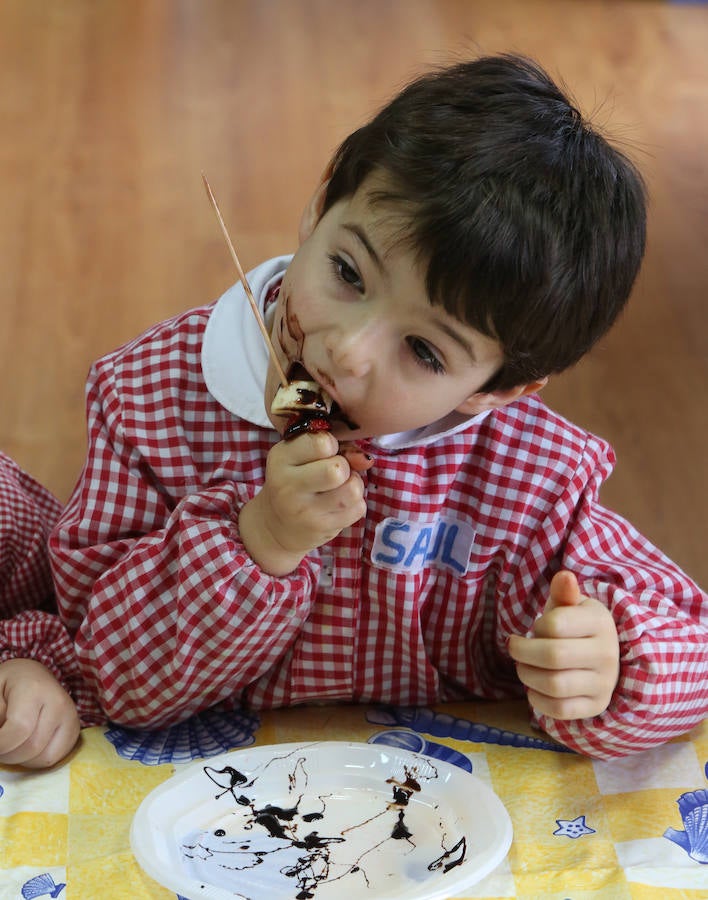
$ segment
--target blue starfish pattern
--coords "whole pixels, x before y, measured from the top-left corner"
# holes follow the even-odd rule
[[[555,835],[562,836],[566,836],[570,838],[575,839],[587,834],[593,834],[597,832],[586,824],[584,814],[572,820],[556,820],[557,825],[559,826],[557,830],[552,833]]]

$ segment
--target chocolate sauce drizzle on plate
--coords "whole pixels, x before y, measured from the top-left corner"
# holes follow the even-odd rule
[[[293,893],[282,893],[298,900],[315,900],[318,889],[322,885],[354,877],[369,890],[374,890],[366,871],[367,858],[389,842],[405,842],[410,845],[409,853],[417,849],[415,828],[409,815],[411,801],[424,794],[424,783],[438,778],[438,771],[430,760],[421,760],[421,767],[404,765],[402,775],[395,774],[383,779],[381,793],[365,791],[367,804],[381,805],[373,815],[357,818],[349,825],[329,833],[326,820],[329,803],[354,804],[351,815],[356,816],[357,793],[349,795],[333,785],[332,793],[314,794],[308,790],[310,765],[315,764],[302,749],[282,756],[274,756],[256,773],[246,774],[230,766],[219,769],[204,765],[203,771],[211,783],[221,789],[216,798],[230,794],[234,802],[232,828],[227,814],[210,830],[193,833],[181,844],[183,858],[233,871],[244,872],[268,863],[283,877],[293,882]],[[270,766],[287,760],[288,791],[293,795],[287,802],[263,802],[258,783]],[[441,820],[440,853],[420,868],[443,875],[464,861],[467,847],[464,835],[449,848]],[[356,832],[356,848],[350,856],[336,848],[349,843]]]

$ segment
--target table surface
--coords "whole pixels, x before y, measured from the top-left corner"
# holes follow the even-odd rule
[[[676,741],[639,755],[611,761],[593,761],[564,750],[530,728],[524,703],[459,703],[427,707],[319,706],[258,713],[204,714],[177,728],[143,734],[116,727],[84,729],[78,748],[60,767],[37,773],[14,767],[0,767],[0,900],[58,897],[62,900],[160,900],[177,897],[145,874],[132,856],[129,841],[130,823],[143,797],[190,762],[233,749],[301,741],[333,740],[387,743],[462,765],[492,787],[511,816],[515,836],[509,854],[496,870],[464,894],[464,898],[515,898],[519,900],[663,900],[708,898],[708,722]]]

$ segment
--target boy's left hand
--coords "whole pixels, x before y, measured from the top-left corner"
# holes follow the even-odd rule
[[[619,676],[619,639],[614,621],[608,609],[597,600],[581,595],[577,580],[571,572],[561,571],[554,576],[550,588],[550,596],[542,615],[535,621],[532,637],[512,636],[509,641],[509,653],[516,663],[518,676],[528,690],[528,699],[535,713],[562,720],[580,719],[600,714],[608,707]]]

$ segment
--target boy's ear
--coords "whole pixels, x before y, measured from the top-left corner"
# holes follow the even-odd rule
[[[465,415],[476,415],[482,412],[502,407],[524,396],[539,391],[546,385],[549,378],[545,377],[524,385],[515,386],[511,388],[488,392],[479,392],[472,395],[459,406],[455,410]]]
[[[299,241],[301,244],[310,236],[322,215],[326,193],[331,174],[331,163],[323,174],[315,191],[305,207],[301,216],[298,233]]]

